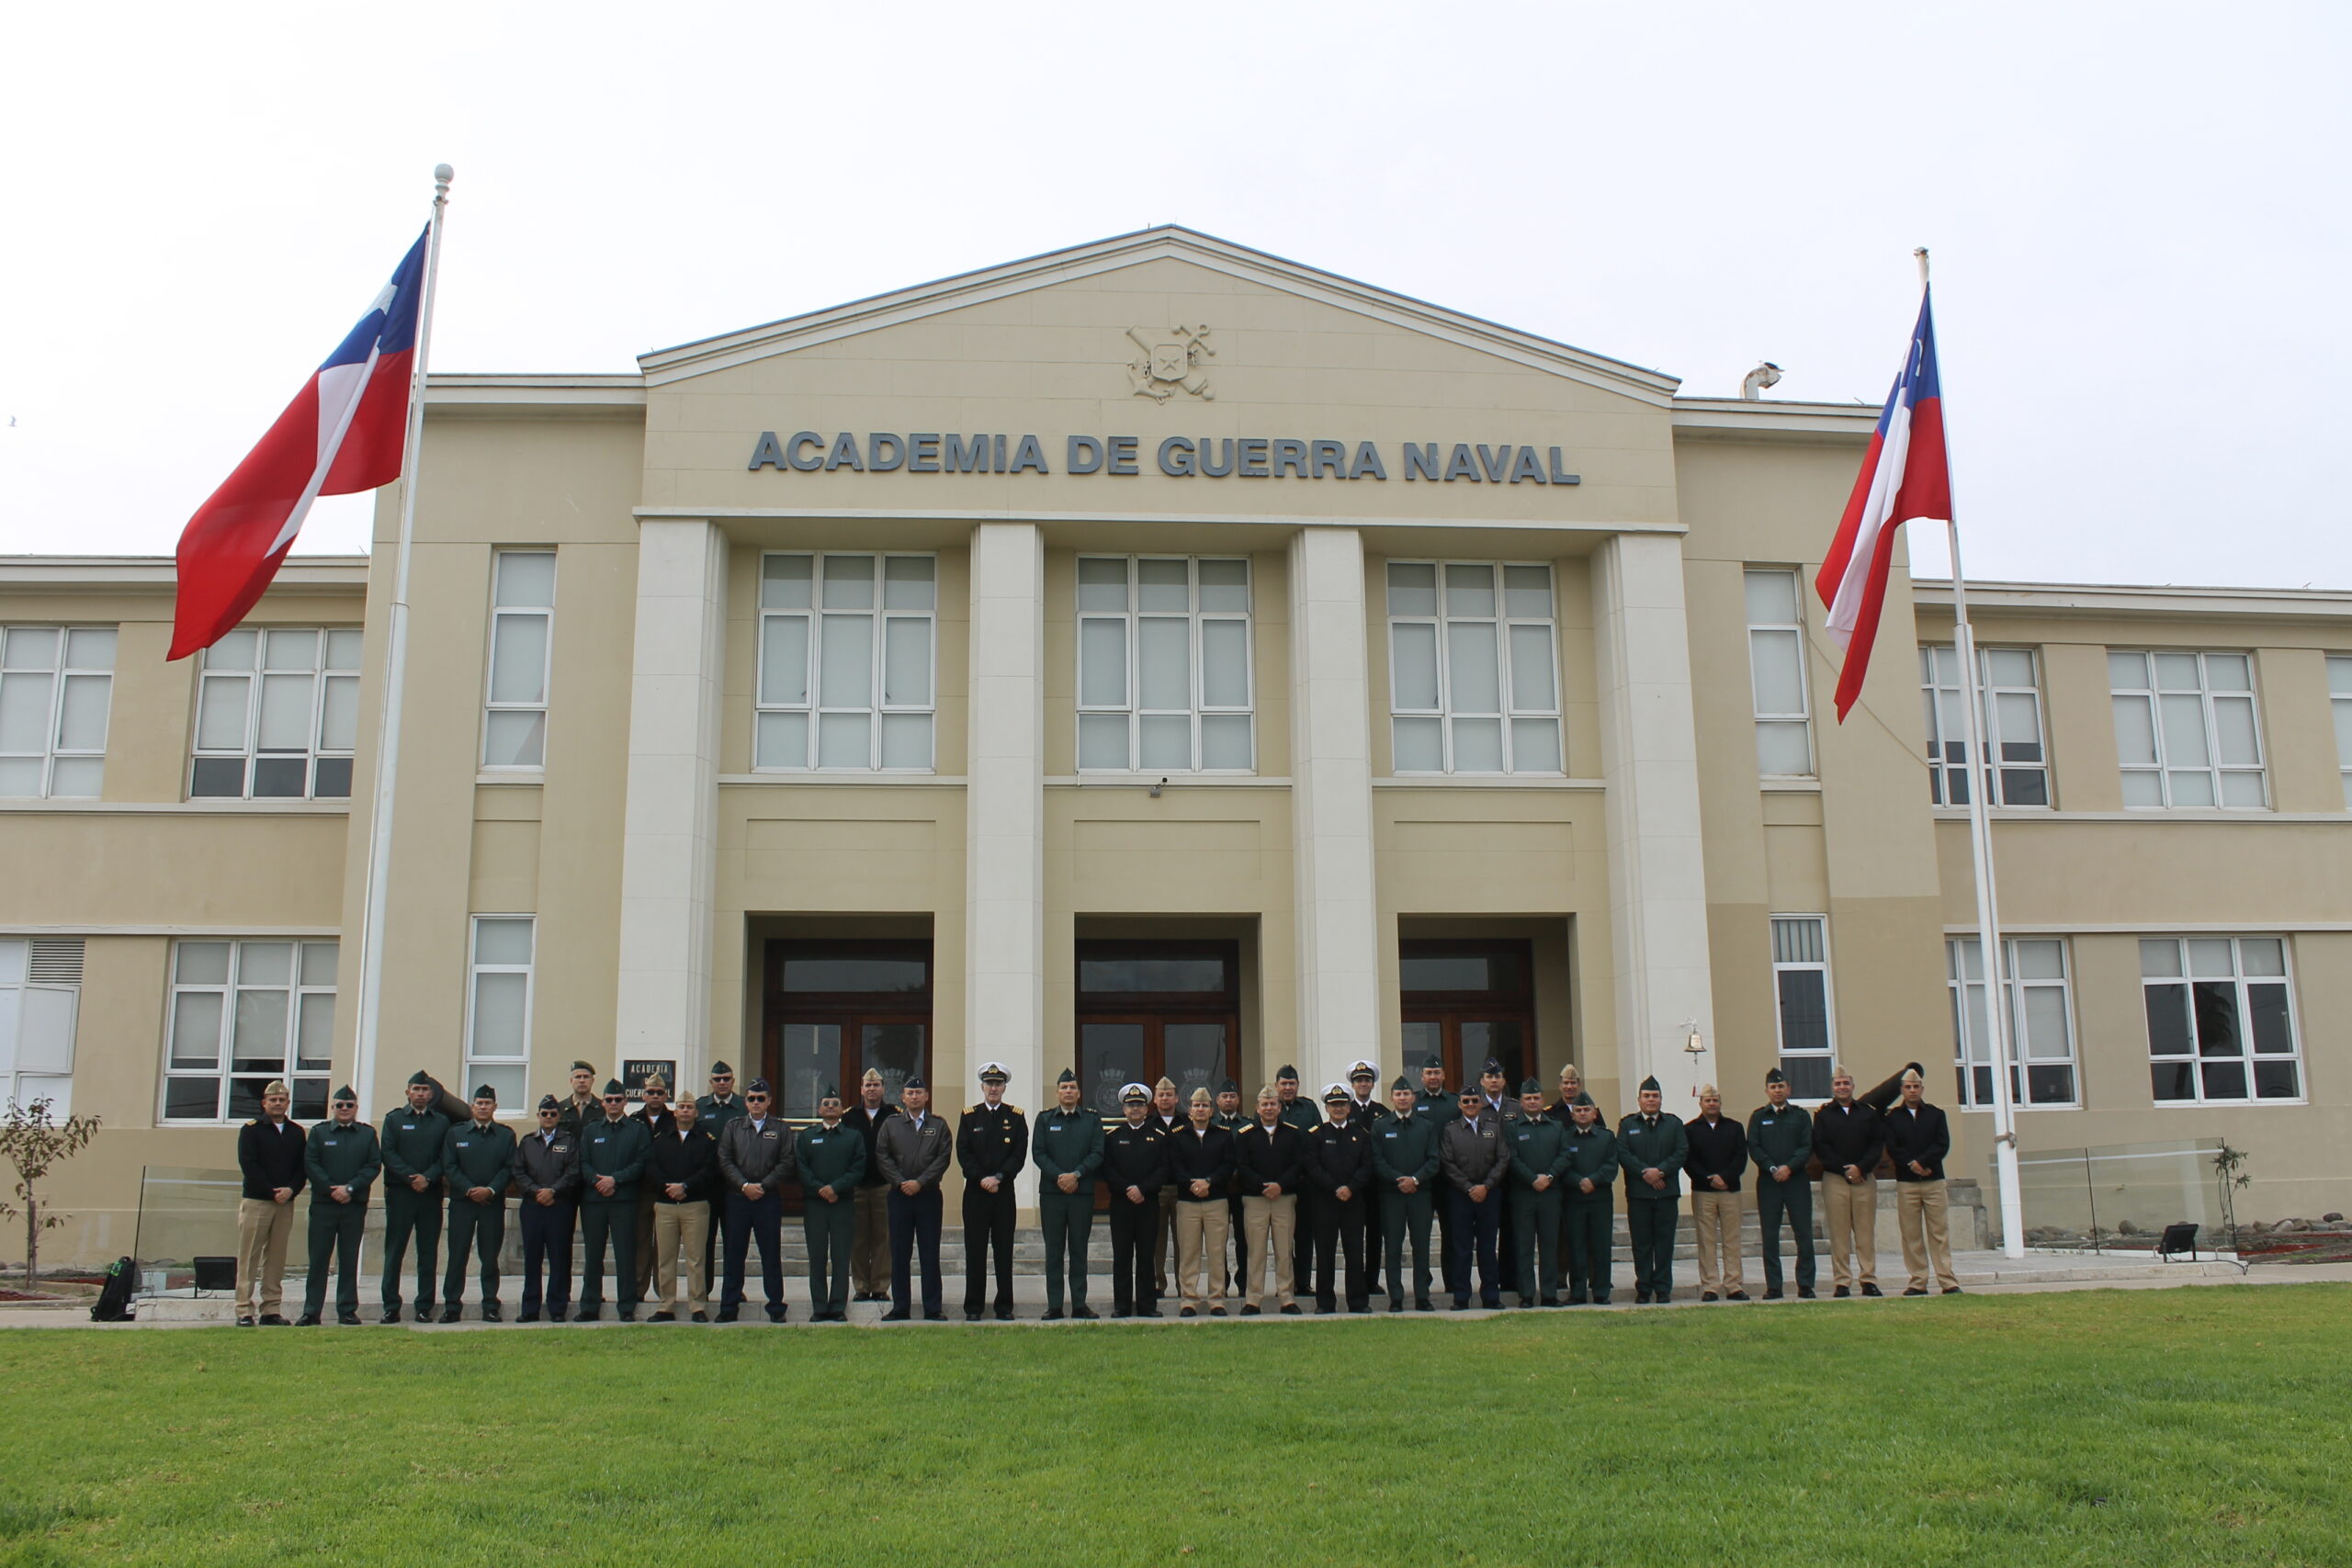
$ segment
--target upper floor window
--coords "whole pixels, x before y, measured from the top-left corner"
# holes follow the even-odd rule
[[[2021,649],[1979,649],[1980,676],[1984,687],[1984,743],[1990,759],[1991,803],[2007,807],[2047,807],[2051,800],[2034,651]],[[1938,806],[1969,804],[1964,683],[1953,645],[1922,645],[1919,649],[1926,712],[1931,799]]]
[[[1796,571],[1780,569],[1749,569],[1744,573],[1758,770],[1765,777],[1807,777],[1815,774],[1799,579]]]
[[[1560,773],[1563,768],[1555,596],[1551,567],[1543,564],[1391,561],[1387,567],[1394,769],[1396,773]]]
[[[2108,656],[2124,805],[2133,807],[2265,807],[2267,794],[2254,696],[2251,657],[2242,653],[2110,651]]]
[[[934,763],[936,565],[933,556],[828,553],[771,553],[762,558],[759,662],[754,767],[777,770],[930,771]]]
[[[1243,558],[1082,557],[1078,561],[1079,716],[1077,766],[1082,771],[1141,770],[1250,772],[1254,768],[1250,563]]]
[[[2011,1051],[2010,1094],[2012,1104],[2023,1106],[2074,1106],[2079,1104],[2066,950],[2062,939],[2014,939],[2004,942]],[[1993,1052],[1981,942],[1973,937],[1947,942],[1948,986],[1954,1021],[1956,1061],[1961,1104],[1983,1110],[1994,1106]]]
[[[2301,1099],[2295,1024],[2283,940],[2273,938],[2146,939],[2140,943],[2154,1099],[2160,1103],[2233,1102],[2257,1099]]]
[[[2327,670],[2339,766],[2347,808],[2352,808],[2352,655],[2330,655],[2327,660]]]
[[[82,978],[85,942],[76,938],[0,939],[0,1105],[31,1106],[36,1100],[49,1100],[53,1116],[61,1122],[71,1115],[78,994]]]
[[[1773,916],[1770,920],[1780,1064],[1789,1079],[1792,1095],[1801,1100],[1826,1100],[1830,1093],[1835,1048],[1826,948],[1826,918],[1819,916]]]
[[[318,941],[182,941],[175,948],[166,1050],[163,1115],[166,1122],[239,1121],[261,1114],[261,1090],[272,1079],[284,1079],[292,1090],[292,1116],[307,1121],[326,1115],[338,948],[334,940]]]
[[[117,632],[113,627],[10,626],[0,630],[0,796],[96,798],[101,793]]]
[[[362,633],[356,628],[244,628],[232,631],[203,652],[196,743],[189,784],[190,797],[266,798],[347,798],[350,793],[357,715]]]
[[[493,599],[481,764],[488,769],[543,769],[551,664],[551,626],[556,581],[556,554],[550,550],[500,550],[494,556]]]
[[[502,1116],[528,1114],[527,1075],[534,964],[535,917],[531,916],[475,916],[472,920],[465,1081],[469,1097],[476,1086],[487,1085],[495,1089]]]

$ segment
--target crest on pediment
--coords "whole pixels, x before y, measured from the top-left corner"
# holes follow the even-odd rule
[[[1179,390],[1207,401],[1215,398],[1204,362],[1216,352],[1208,341],[1211,329],[1204,324],[1197,326],[1178,325],[1164,330],[1137,327],[1129,328],[1126,334],[1141,351],[1141,357],[1127,364],[1135,395],[1149,397],[1164,404]]]

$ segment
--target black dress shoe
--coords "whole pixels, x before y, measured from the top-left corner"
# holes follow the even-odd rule
[[[788,1319],[788,1306],[777,1305],[767,1309],[767,1319],[772,1324],[782,1324]]]
[[[623,1324],[634,1324],[636,1320],[636,1313],[634,1308],[623,1308],[616,1313],[616,1320]]]
[[[1162,1319],[1164,1314],[1157,1306],[1144,1308],[1136,1314],[1136,1317],[1150,1319]]]
[[[1650,1300],[1650,1292],[1645,1289],[1637,1289],[1634,1297],[1634,1305],[1648,1304]]]
[[[1221,1305],[1216,1305],[1209,1308],[1210,1315],[1220,1318],[1227,1316],[1227,1309]]]
[[[241,1314],[235,1319],[236,1326],[249,1328],[256,1326],[256,1320],[252,1314]]]
[[[1905,1297],[1923,1297],[1928,1293],[1925,1289],[1917,1287],[1908,1287],[1902,1292]]]
[[[1700,1299],[1702,1303],[1715,1303],[1719,1299],[1715,1292],[1702,1292]]]
[[[1851,1292],[1849,1286],[1842,1285],[1837,1285],[1833,1292],[1833,1299],[1849,1299]]]
[[[398,1307],[390,1307],[384,1310],[379,1321],[383,1325],[398,1325],[401,1319],[401,1309]]]
[[[1060,1307],[1054,1307],[1046,1312],[1042,1317],[1042,1321],[1050,1322],[1063,1321],[1066,1315]]]
[[[1748,1302],[1751,1298],[1743,1291],[1736,1291],[1729,1293],[1726,1298],[1729,1302]]]
[[[1962,1288],[1955,1284],[1942,1289],[1941,1294],[1948,1295],[1962,1293]]]
[[[1798,1292],[1799,1299],[1809,1300],[1816,1299],[1816,1292],[1815,1288],[1806,1286],[1800,1286]]]
[[[1417,1299],[1414,1304],[1414,1310],[1419,1313],[1430,1313],[1435,1310],[1434,1303],[1427,1297]]]
[[[1261,1310],[1260,1306],[1253,1303],[1242,1304],[1240,1311],[1242,1316],[1261,1315]]]
[[[1184,1319],[1192,1319],[1197,1316],[1196,1311],[1193,1306],[1185,1305],[1181,1308],[1179,1317]]]
[[[1283,1315],[1302,1315],[1302,1310],[1297,1303],[1294,1303],[1281,1306],[1280,1311]]]
[[[361,1325],[361,1318],[356,1313],[339,1314],[337,1321],[339,1325],[345,1326],[357,1326]]]
[[[1074,1307],[1071,1314],[1073,1319],[1080,1321],[1098,1321],[1098,1314],[1091,1309],[1081,1304]]]
[[[997,1320],[1006,1322],[1015,1321],[1015,1310],[1010,1305],[996,1307],[994,1314]]]
[[[1591,1299],[1593,1304],[1605,1306],[1611,1304],[1611,1295],[1605,1292],[1594,1295]]]
[[[1469,1301],[1467,1297],[1454,1297],[1451,1303],[1451,1310],[1457,1312],[1467,1310],[1469,1306]]]
[[[321,1325],[320,1314],[305,1313],[297,1319],[295,1326],[316,1326]]]
[[[260,1316],[257,1323],[262,1326],[281,1326],[289,1325],[288,1319],[277,1313],[269,1313]]]
[[[716,1321],[719,1324],[732,1324],[738,1322],[740,1314],[738,1307],[722,1307],[717,1314]]]
[[[458,1323],[461,1320],[461,1309],[455,1304],[444,1309],[438,1320],[443,1325],[450,1325]]]
[[[1883,1292],[1874,1281],[1864,1281],[1860,1288],[1862,1297],[1883,1297]]]
[[[947,1315],[944,1309],[926,1309],[923,1314],[924,1322],[947,1322]]]
[[[971,1323],[981,1321],[984,1315],[980,1310],[967,1308],[964,1313],[965,1322]]]
[[[1588,1304],[1590,1299],[1589,1295],[1581,1294],[1571,1294],[1563,1298],[1561,1304],[1569,1307],[1580,1306]]]
[[[1763,1299],[1767,1301],[1776,1301],[1783,1299],[1783,1290],[1778,1287],[1774,1287],[1767,1290],[1764,1293]]]
[[[908,1309],[901,1307],[896,1307],[882,1315],[880,1321],[890,1323],[910,1321],[911,1315]]]
[[[708,1320],[708,1315],[707,1312],[696,1311],[691,1314],[691,1322],[697,1324],[707,1324]]]
[[[480,1320],[486,1323],[498,1323],[503,1321],[503,1312],[499,1303],[493,1302],[482,1303],[479,1310]]]
[[[1405,1303],[1401,1298],[1391,1298],[1386,1308],[1391,1313],[1402,1313],[1405,1309]]]
[[[1334,1304],[1317,1303],[1316,1310],[1317,1315],[1330,1315],[1335,1314],[1338,1309]]]
[[[648,1319],[648,1323],[668,1323],[675,1321],[675,1314],[667,1308],[654,1313]]]

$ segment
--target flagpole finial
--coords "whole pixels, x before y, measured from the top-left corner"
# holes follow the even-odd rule
[[[454,177],[454,170],[447,163],[437,164],[434,171],[436,202],[446,200],[450,185]]]
[[[1928,283],[1929,278],[1929,253],[1927,247],[1915,247],[1914,254],[1917,264],[1920,280],[1924,288]]]

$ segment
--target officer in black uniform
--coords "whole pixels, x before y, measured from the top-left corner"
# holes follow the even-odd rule
[[[1121,1091],[1124,1120],[1106,1132],[1100,1174],[1107,1191],[1114,1260],[1114,1317],[1159,1317],[1154,1252],[1159,1213],[1159,1192],[1169,1182],[1166,1135],[1149,1114],[1152,1096],[1141,1083],[1128,1083]]]
[[[1365,1267],[1365,1219],[1374,1188],[1371,1123],[1356,1122],[1351,1095],[1336,1083],[1329,1085],[1323,1097],[1331,1117],[1306,1133],[1303,1167],[1310,1209],[1315,1266],[1312,1278],[1318,1315],[1337,1312],[1340,1266],[1344,1259],[1346,1303],[1351,1314],[1369,1311],[1369,1283]]]
[[[1227,1211],[1231,1254],[1228,1267],[1227,1290],[1238,1292],[1240,1281],[1248,1277],[1247,1240],[1242,1216],[1242,1199],[1236,1174],[1227,1183]],[[1219,1083],[1212,1124],[1229,1132],[1238,1143],[1240,1133],[1251,1124],[1252,1119],[1241,1112],[1239,1085],[1228,1077]]]
[[[978,1075],[983,1092],[981,1101],[967,1108],[958,1122],[956,1156],[965,1182],[962,1201],[967,1289],[964,1309],[966,1321],[978,1321],[983,1314],[991,1246],[996,1286],[994,1311],[1000,1321],[1013,1319],[1012,1252],[1018,1201],[1013,1179],[1028,1163],[1029,1128],[1022,1109],[1002,1101],[1010,1072],[1001,1063],[984,1063]]]

